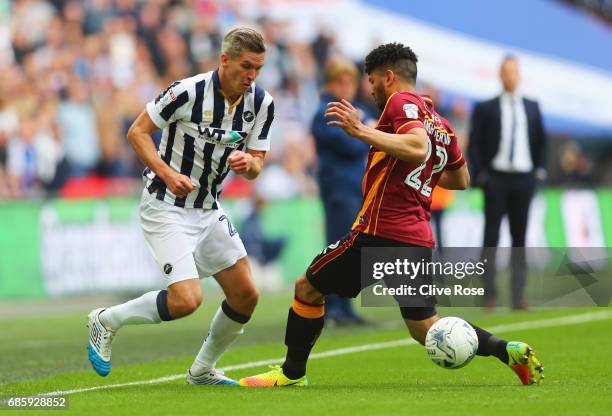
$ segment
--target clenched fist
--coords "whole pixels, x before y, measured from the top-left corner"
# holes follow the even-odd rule
[[[238,150],[234,150],[230,155],[228,159],[229,166],[231,170],[238,174],[245,174],[250,171],[253,160],[253,155]]]
[[[197,185],[192,182],[190,178],[182,174],[175,172],[169,177],[165,181],[167,187],[172,193],[178,197],[183,198],[187,196],[190,192],[196,189]]]

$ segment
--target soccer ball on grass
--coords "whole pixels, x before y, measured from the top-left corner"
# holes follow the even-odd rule
[[[463,367],[469,363],[476,354],[478,347],[478,340],[476,332],[471,325],[464,320],[456,317],[445,317],[440,319],[430,327],[426,336],[425,345],[428,355],[433,362],[439,366],[448,369],[457,369]]]

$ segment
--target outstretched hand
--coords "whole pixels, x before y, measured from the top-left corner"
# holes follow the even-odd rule
[[[327,121],[327,125],[340,127],[349,135],[356,137],[364,125],[361,121],[359,110],[354,107],[349,101],[343,99],[339,102],[331,102],[326,106],[328,107],[325,113],[325,117],[332,118],[336,118],[336,120]]]

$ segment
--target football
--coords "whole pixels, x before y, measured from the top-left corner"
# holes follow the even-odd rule
[[[428,355],[433,362],[442,368],[451,369],[457,369],[463,367],[469,363],[476,354],[478,347],[478,340],[476,332],[470,324],[464,320],[456,317],[444,317],[431,326],[426,336],[425,345]]]

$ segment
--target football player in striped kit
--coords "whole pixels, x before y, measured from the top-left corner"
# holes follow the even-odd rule
[[[128,131],[128,140],[147,167],[144,172],[145,184],[140,205],[140,220],[148,247],[163,273],[167,289],[149,292],[123,304],[93,310],[89,315],[89,359],[95,371],[105,377],[111,370],[111,341],[118,330],[125,325],[152,324],[181,318],[195,312],[203,298],[199,279],[213,275],[227,296],[214,316],[207,336],[187,374],[187,381],[192,384],[237,384],[215,368],[216,362],[242,332],[257,303],[258,293],[252,279],[245,249],[240,238],[218,200],[224,179],[230,170],[251,180],[256,178],[262,169],[265,155],[269,148],[269,130],[274,117],[273,97],[254,82],[264,63],[265,47],[261,34],[249,28],[237,28],[228,33],[223,40],[219,66],[217,70],[174,82],[154,100],[148,103]],[[160,128],[163,132],[159,150],[155,148],[151,133]]]

